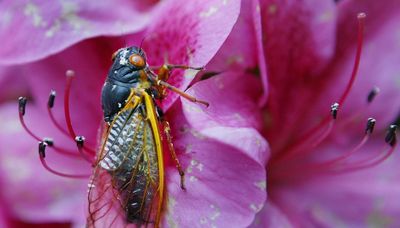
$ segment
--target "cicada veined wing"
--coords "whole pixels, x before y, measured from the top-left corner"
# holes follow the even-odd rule
[[[157,227],[159,223],[163,197],[163,183],[164,179],[162,155],[162,151],[156,113],[155,114],[153,102],[148,94],[144,92],[144,96],[140,100],[135,106],[129,105],[117,114],[104,134],[103,141],[103,145],[98,157],[89,188],[89,193],[88,197],[89,203],[88,227],[111,227],[123,225],[136,224],[137,228],[143,225]]]

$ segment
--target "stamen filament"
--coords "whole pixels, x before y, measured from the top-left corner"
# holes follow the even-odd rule
[[[45,159],[45,150],[48,144],[42,141],[40,142],[39,143],[39,157],[42,164],[45,169],[54,174],[62,177],[73,178],[81,179],[81,178],[85,179],[90,177],[90,175],[83,175],[67,174],[57,171],[48,166],[48,165]]]
[[[346,163],[345,168],[338,170],[334,172],[336,174],[352,172],[361,170],[371,168],[380,164],[383,162],[392,155],[396,147],[394,146],[389,146],[389,147],[386,152],[382,153],[385,154],[380,158],[368,163],[368,161],[372,161],[370,160],[374,158],[368,158],[358,162],[351,164],[347,164]]]
[[[41,141],[41,139],[36,135],[26,126],[23,116],[25,115],[27,99],[26,97],[19,97],[19,120],[25,131],[33,138],[38,141]]]
[[[67,79],[65,93],[64,98],[64,102],[65,118],[68,131],[69,134],[74,141],[77,136],[73,128],[70,114],[69,101],[71,86],[72,81],[75,76],[75,72],[71,70],[68,70],[66,73],[66,77]],[[92,155],[94,155],[96,152],[92,149],[85,146],[83,146],[83,150],[88,153]]]
[[[308,136],[304,140],[299,142],[288,148],[286,153],[284,153],[280,156],[278,155],[276,160],[277,160],[276,164],[278,164],[286,159],[293,157],[297,155],[301,152],[303,156],[307,154],[312,153],[313,149],[321,143],[328,137],[332,130],[337,117],[338,112],[339,108],[339,103],[335,103],[331,105],[330,117],[329,122],[325,123],[325,121],[321,122],[317,127],[314,132],[309,132],[313,134],[306,135]],[[306,151],[304,147],[309,145],[311,143],[311,148],[308,148]],[[326,126],[326,129],[322,129],[322,128]],[[323,132],[322,134],[319,132]]]
[[[388,132],[385,137],[385,141],[389,146],[390,147],[386,152],[382,153],[383,155],[381,158],[375,159],[376,157],[375,156],[359,161],[355,162],[351,164],[346,164],[345,168],[344,168],[338,171],[341,172],[347,172],[356,171],[361,169],[370,168],[379,164],[386,160],[387,158],[391,156],[394,151],[397,142],[396,135],[397,126],[395,125],[390,125]],[[346,168],[346,166],[348,167],[350,168]],[[369,121],[370,123],[370,118]],[[368,129],[368,124],[367,127]]]
[[[361,148],[362,148],[369,139],[370,137],[367,133],[362,139],[355,147],[350,150],[346,152],[340,156],[331,160],[320,163],[313,165],[314,166],[320,168],[333,165],[343,161],[351,156],[357,152]]]
[[[338,103],[342,105],[343,105],[350,92],[353,85],[355,81],[357,74],[360,62],[363,43],[364,31],[366,14],[364,13],[360,13],[357,15],[358,23],[358,36],[357,45],[356,56],[354,62],[353,69],[351,75],[350,80],[344,92],[340,98]]]
[[[56,95],[56,93],[53,89],[50,93],[49,99],[48,101],[47,108],[48,114],[52,122],[56,128],[66,136],[68,137],[70,136],[66,130],[57,122],[53,114],[52,110],[53,108]]]
[[[65,118],[68,131],[72,139],[76,139],[76,135],[72,125],[70,114],[69,101],[71,87],[71,83],[75,75],[75,72],[71,70],[68,70],[66,73],[66,79],[67,77],[65,93],[64,98],[64,102]]]

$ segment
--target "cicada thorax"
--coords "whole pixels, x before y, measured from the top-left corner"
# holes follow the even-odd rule
[[[116,114],[124,108],[128,101],[132,88],[145,88],[151,86],[146,75],[144,61],[145,63],[145,54],[141,50],[136,47],[129,47],[131,48],[119,49],[113,56],[113,64],[108,73],[106,81],[102,89],[102,107],[105,121],[109,123],[111,122]],[[136,61],[132,63],[141,65],[134,65],[129,61]],[[137,57],[132,60],[131,56]],[[137,59],[141,59],[143,63],[137,60]]]

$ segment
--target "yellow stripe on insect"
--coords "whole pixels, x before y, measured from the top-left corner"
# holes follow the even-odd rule
[[[148,93],[146,92],[142,92],[142,94],[146,108],[148,120],[150,121],[150,124],[154,135],[154,139],[156,147],[158,161],[159,175],[159,188],[158,190],[160,195],[159,199],[159,203],[158,210],[156,218],[156,227],[158,227],[160,220],[161,213],[163,201],[164,189],[164,171],[163,154],[160,135],[158,127],[158,122],[154,106],[152,99]]]

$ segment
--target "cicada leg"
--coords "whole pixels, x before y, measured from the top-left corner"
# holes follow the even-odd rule
[[[162,78],[159,76],[163,75],[168,77],[169,76],[169,72],[174,69],[189,69],[196,70],[200,71],[204,69],[204,67],[196,67],[184,65],[165,64],[164,64],[161,66],[153,66],[149,68],[152,70],[158,70],[159,79],[164,81],[168,79],[169,78]]]
[[[155,76],[156,88],[160,97],[162,98],[166,97],[166,89],[168,89],[193,102],[200,103],[204,105],[209,106],[208,102],[200,100],[194,97],[175,87],[166,82],[168,79],[170,75],[171,70],[176,69],[186,69],[201,70],[205,68],[203,67],[195,67],[183,65],[177,65],[165,64],[160,67],[157,68],[159,73],[155,74],[151,71],[150,72]]]
[[[171,131],[171,129],[168,121],[164,120],[162,120],[162,123],[164,131],[167,141],[169,149],[169,150],[177,168],[180,176],[180,184],[182,189],[185,190],[186,190],[184,183],[184,178],[185,174],[179,161],[176,155],[176,154],[172,140]]]

